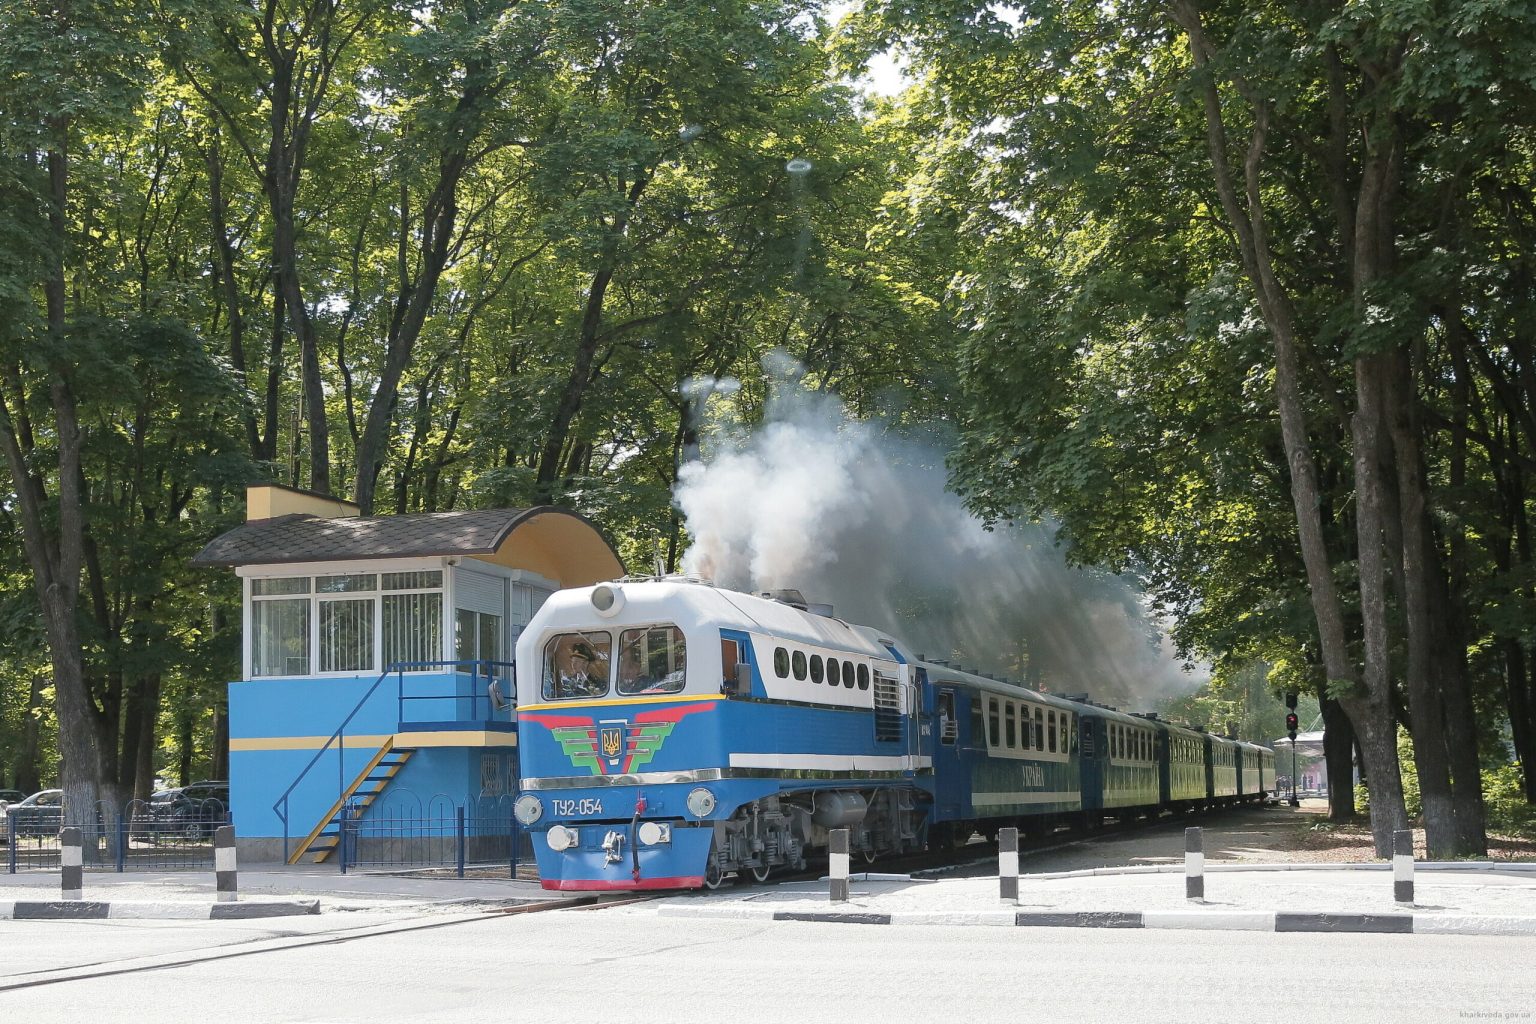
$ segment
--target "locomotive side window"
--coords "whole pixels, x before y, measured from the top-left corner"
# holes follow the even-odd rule
[[[954,705],[954,694],[950,691],[945,690],[939,692],[936,698],[936,711],[939,722],[940,739],[943,744],[952,745],[956,742],[958,730]]]
[[[782,679],[788,677],[790,673],[790,660],[788,652],[784,647],[777,647],[774,653],[774,668],[776,676]]]
[[[840,678],[840,671],[839,662],[835,659],[828,657],[825,662],[826,668],[826,677],[828,686],[837,686]]]
[[[870,685],[869,678],[869,670],[867,665],[860,663],[857,667],[857,685],[860,690],[868,690]]]
[[[728,682],[736,682],[736,667],[741,661],[739,643],[735,640],[721,638],[722,678]]]
[[[677,693],[683,690],[686,678],[686,639],[681,629],[671,624],[624,630],[620,636],[620,650],[617,692],[624,695]]]
[[[842,677],[844,687],[850,689],[854,687],[855,683],[855,668],[853,663],[845,660],[842,665]]]
[[[970,726],[969,742],[973,747],[982,746],[985,742],[985,728],[980,696],[973,693],[968,696],[970,715]]]
[[[563,700],[607,695],[609,686],[612,637],[606,632],[560,634],[550,638],[545,647],[542,693],[545,700]]]
[[[1012,749],[1017,748],[1016,707],[1012,701],[1007,701],[1004,706],[1005,730],[1005,748]]]
[[[998,699],[994,697],[988,697],[988,746],[993,749],[1000,748],[1000,713]]]
[[[823,682],[824,674],[824,667],[821,655],[812,654],[810,658],[810,675],[813,683],[819,684]]]
[[[794,678],[798,681],[804,681],[807,676],[807,665],[806,656],[803,651],[797,650],[792,653],[792,665]]]

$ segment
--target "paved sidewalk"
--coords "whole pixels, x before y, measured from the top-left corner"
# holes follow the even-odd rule
[[[1061,926],[1195,928],[1297,931],[1386,931],[1536,935],[1536,865],[1417,867],[1414,904],[1394,903],[1390,865],[1206,865],[1205,900],[1186,900],[1182,871],[1163,868],[1104,869],[1049,875],[1021,876],[1018,906],[1002,902],[997,878],[922,879],[876,874],[853,876],[851,900],[840,905],[829,902],[825,880],[687,896],[610,912],[778,920],[828,920],[875,924],[966,924],[1004,926]]]
[[[613,909],[607,913],[891,924],[1400,931],[1536,935],[1536,864],[1481,863],[1416,864],[1414,904],[1395,903],[1390,864],[1273,865],[1214,863],[1206,865],[1205,900],[1186,900],[1181,865],[1161,865],[1022,875],[1017,907],[1002,902],[996,877],[932,878],[874,874],[853,876],[852,897],[846,904],[831,904],[825,881],[729,887],[714,893],[683,894]],[[212,871],[85,873],[83,901],[46,916],[195,918],[233,914],[352,912],[458,913],[478,905],[506,907],[581,897],[543,891],[535,880],[487,877],[432,877],[265,865],[239,874],[241,911],[217,910]],[[44,917],[17,907],[60,903],[57,872],[0,874],[0,917]]]
[[[85,872],[82,903],[112,906],[113,912],[94,916],[184,918],[198,916],[235,916],[229,911],[208,911],[209,906],[305,905],[293,913],[419,910],[463,910],[466,904],[519,905],[560,897],[544,891],[536,881],[502,878],[425,877],[355,871],[346,874],[309,865],[290,867],[264,865],[238,871],[239,897],[235,904],[217,904],[213,871]],[[0,917],[14,916],[6,911],[13,905],[60,901],[60,874],[42,871],[0,875]],[[254,908],[245,915],[260,916]]]

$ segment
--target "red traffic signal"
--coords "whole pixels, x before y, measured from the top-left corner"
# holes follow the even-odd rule
[[[1298,727],[1298,716],[1293,712],[1286,715],[1286,726],[1290,739],[1295,740]]]

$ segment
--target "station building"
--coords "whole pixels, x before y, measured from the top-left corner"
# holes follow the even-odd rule
[[[243,854],[263,860],[325,860],[335,846],[338,814],[366,817],[369,808],[393,792],[419,801],[514,798],[518,786],[512,661],[519,633],[551,592],[623,576],[615,548],[588,519],[559,508],[501,509],[364,517],[352,503],[276,485],[254,485],[247,492],[247,522],[210,542],[192,561],[196,566],[233,568],[243,582],[242,674],[229,685],[230,806]]]

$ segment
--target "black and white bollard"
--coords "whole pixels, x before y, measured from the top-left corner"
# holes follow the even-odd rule
[[[1000,900],[1017,905],[1019,893],[1019,872],[1018,829],[1011,827],[1000,828],[998,834]]]
[[[1408,830],[1395,830],[1394,835],[1393,866],[1394,896],[1395,902],[1412,904],[1414,900],[1414,865],[1412,832]]]
[[[830,832],[829,859],[829,894],[831,902],[845,902],[849,900],[850,831],[846,829],[837,829]]]
[[[214,847],[217,899],[221,902],[231,902],[238,900],[237,869],[237,861],[235,843],[235,832],[233,826],[226,825],[217,827],[214,834]]]
[[[65,827],[60,830],[61,897],[65,900],[81,900],[83,893],[83,846],[81,829],[77,827]]]
[[[1204,864],[1202,830],[1198,827],[1186,828],[1186,850],[1185,857],[1186,879],[1186,899],[1204,899]]]

